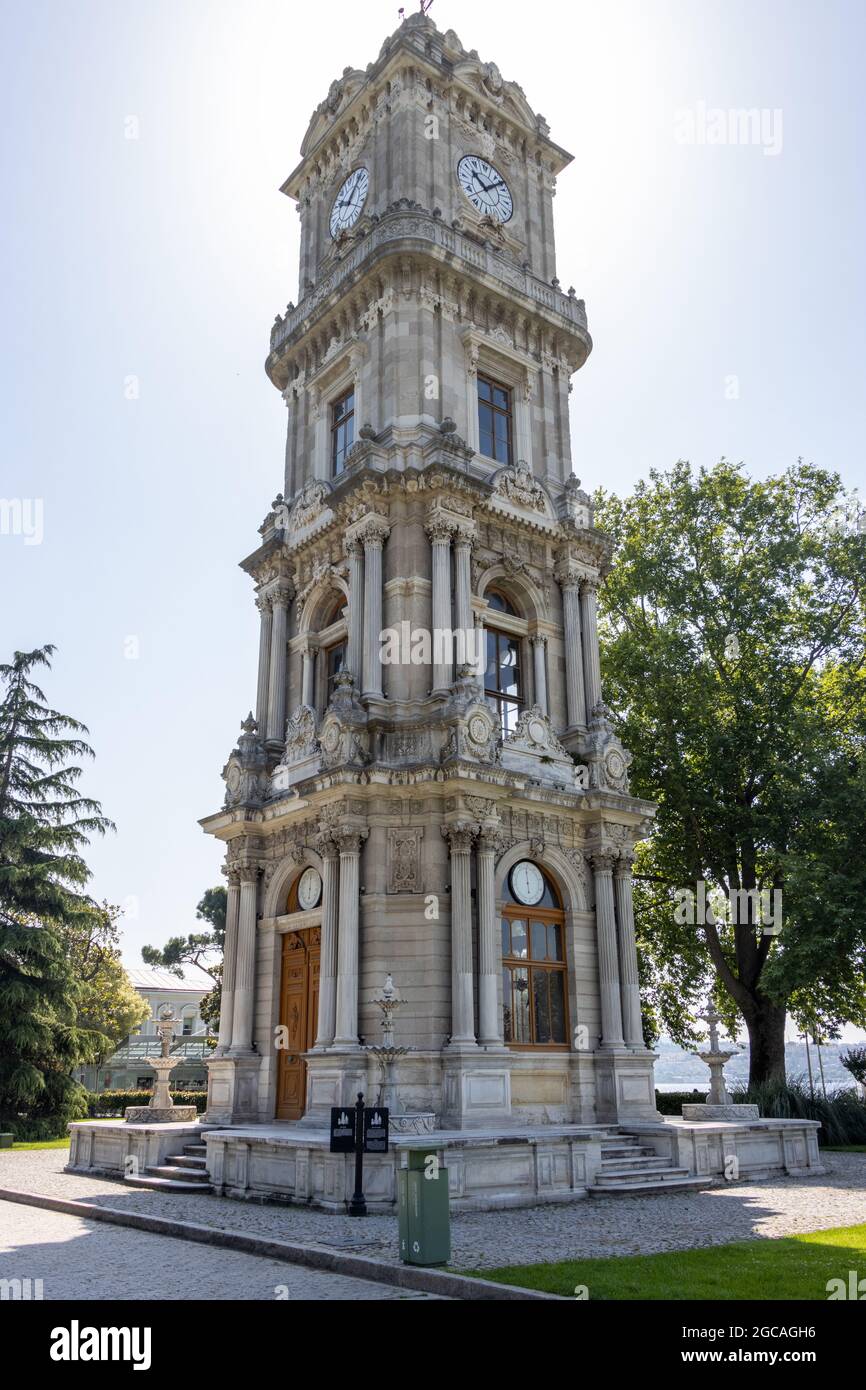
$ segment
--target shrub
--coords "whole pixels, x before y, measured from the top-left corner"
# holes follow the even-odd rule
[[[731,1097],[734,1102],[757,1104],[762,1118],[798,1119],[818,1120],[821,1126],[818,1136],[821,1146],[840,1146],[866,1143],[866,1105],[853,1087],[837,1090],[825,1098],[817,1089],[813,1095],[804,1077],[792,1077],[787,1083],[767,1082],[760,1085],[732,1090]]]
[[[128,1106],[147,1106],[152,1098],[152,1091],[107,1091],[88,1094],[88,1114],[90,1118],[122,1118],[125,1110]],[[200,1115],[206,1109],[207,1095],[206,1091],[178,1091],[172,1094],[173,1103],[181,1105],[195,1105],[197,1111]]]
[[[866,1086],[866,1047],[861,1046],[852,1049],[840,1057],[841,1064],[850,1074],[853,1078],[863,1086]]]
[[[656,1107],[660,1114],[664,1115],[681,1117],[682,1104],[703,1103],[707,1101],[708,1091],[695,1089],[691,1091],[663,1092],[656,1091]]]

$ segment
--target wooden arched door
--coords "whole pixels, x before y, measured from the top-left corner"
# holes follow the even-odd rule
[[[282,951],[279,1021],[287,1032],[279,1036],[281,1044],[278,1054],[276,1118],[286,1120],[298,1119],[304,1114],[306,1091],[306,1065],[303,1054],[314,1046],[317,1031],[320,958],[320,928],[312,928],[306,931],[288,932],[283,936]]]

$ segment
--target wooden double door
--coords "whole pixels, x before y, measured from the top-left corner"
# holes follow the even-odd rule
[[[280,1047],[278,1052],[276,1118],[286,1120],[298,1119],[304,1114],[306,1093],[306,1065],[303,1054],[313,1047],[317,1033],[320,962],[320,931],[318,927],[303,931],[289,932],[283,936],[282,947],[279,1022],[287,1031],[280,1034]]]

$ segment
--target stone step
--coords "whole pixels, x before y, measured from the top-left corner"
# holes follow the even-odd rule
[[[206,1145],[202,1144],[190,1144],[183,1146],[183,1154],[189,1156],[197,1156],[206,1157]]]
[[[601,1170],[596,1176],[595,1182],[597,1186],[609,1186],[616,1189],[623,1184],[644,1179],[655,1181],[665,1181],[689,1176],[689,1169],[663,1165],[658,1167],[649,1167],[637,1169],[627,1169]]]
[[[184,1154],[167,1156],[165,1160],[167,1164],[181,1168],[206,1171],[206,1156]]]
[[[625,1158],[646,1157],[655,1157],[655,1151],[650,1146],[636,1145],[628,1147],[619,1145],[609,1146],[602,1144],[601,1149],[602,1159],[621,1157]]]
[[[190,1170],[172,1166],[167,1163],[163,1165],[146,1167],[145,1171],[147,1175],[173,1180],[179,1180],[197,1187],[209,1183],[209,1176],[206,1170],[200,1170],[196,1169]]]
[[[162,1191],[180,1193],[207,1193],[212,1191],[210,1183],[203,1183],[196,1181],[171,1179],[163,1177],[136,1177],[126,1176],[125,1181],[132,1186],[155,1189]]]
[[[668,1171],[671,1166],[668,1159],[656,1155],[652,1156],[619,1157],[602,1161],[601,1172],[613,1173],[629,1171],[635,1172],[650,1171]]]
[[[709,1177],[700,1177],[691,1175],[686,1177],[672,1178],[662,1181],[655,1180],[635,1181],[605,1186],[598,1183],[587,1188],[588,1195],[602,1197],[633,1195],[653,1195],[674,1190],[687,1190],[706,1189],[716,1185],[716,1179]]]

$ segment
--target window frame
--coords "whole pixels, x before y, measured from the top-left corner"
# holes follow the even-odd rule
[[[503,467],[512,465],[514,461],[514,438],[515,428],[514,405],[514,392],[511,386],[490,376],[486,371],[479,369],[476,374],[476,392],[479,446],[478,451],[482,456]],[[493,426],[497,416],[504,417],[506,421],[506,459],[497,458],[496,453],[486,454],[482,448],[482,435],[489,432],[495,450],[497,437],[495,427],[489,431],[482,430],[482,406],[487,408],[491,413]],[[507,400],[507,407],[502,407],[496,404],[493,397],[496,390],[503,392]],[[483,401],[479,391],[482,382],[490,388],[490,401]]]
[[[347,465],[346,460],[355,442],[356,393],[354,384],[351,384],[330,402],[330,454],[331,476],[335,478],[340,476],[345,472]],[[339,433],[348,423],[351,428],[351,439],[341,449],[338,445]],[[338,409],[350,396],[352,400],[352,408],[345,415],[338,419],[337,414]]]
[[[507,878],[500,908],[500,947],[502,980],[503,1036],[507,1048],[520,1051],[566,1053],[570,1051],[570,1024],[568,950],[565,913],[558,890],[549,875],[539,866],[557,907],[530,907],[515,900],[511,894]],[[558,973],[562,978],[563,1020],[564,1040],[560,1042],[539,1042],[534,1040],[537,1034],[533,972]],[[512,1032],[514,1027],[512,1001],[506,998],[505,982],[507,973],[510,979],[516,969],[526,970],[531,1041],[505,1040],[505,1008],[512,1010]],[[561,959],[557,961],[535,961],[532,957],[532,936],[531,925],[533,921],[557,925],[560,930]],[[502,952],[502,922],[515,919],[525,921],[527,931],[527,955],[524,960]],[[509,951],[511,948],[511,929],[509,925]]]

